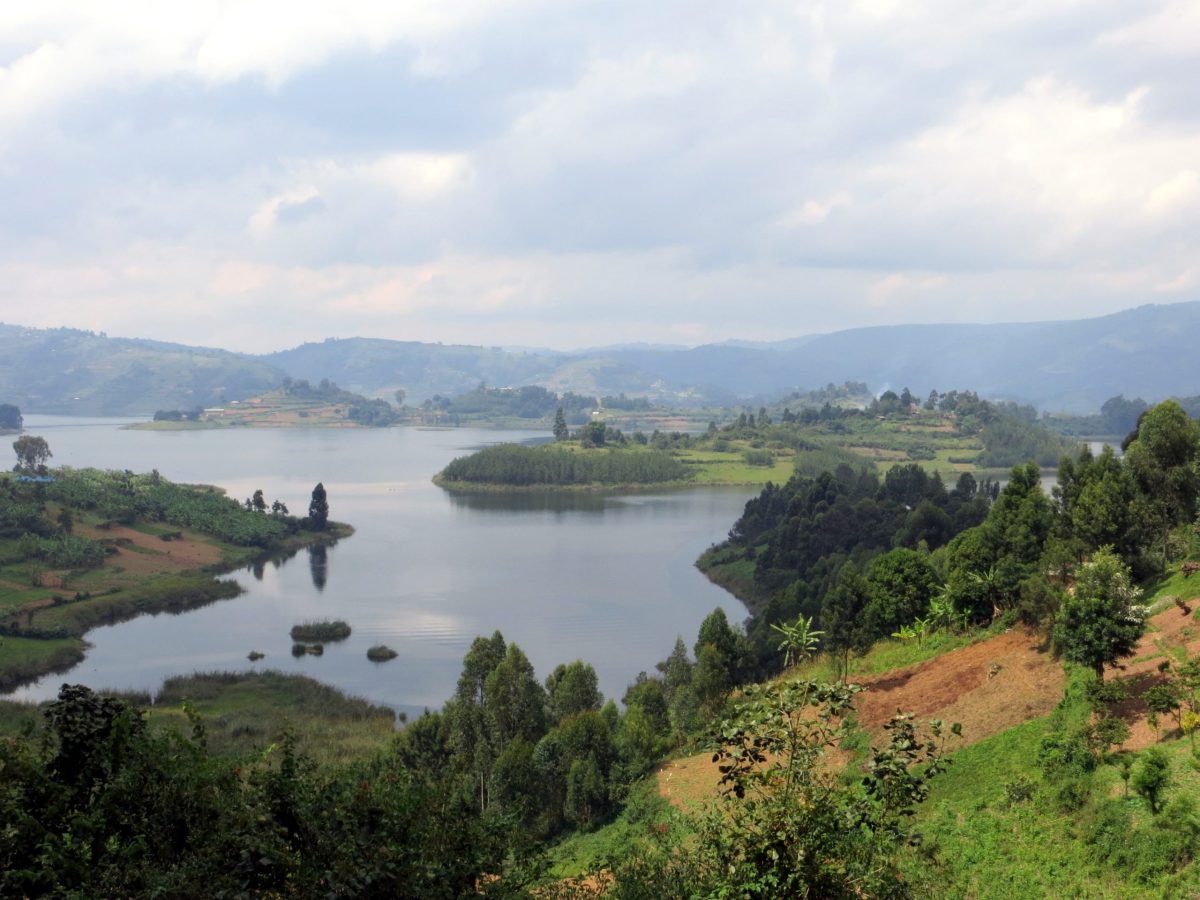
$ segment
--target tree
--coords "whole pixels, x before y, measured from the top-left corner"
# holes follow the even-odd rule
[[[14,405],[5,403],[0,405],[0,430],[14,431],[18,431],[22,428],[23,422],[23,418],[18,407]]]
[[[265,513],[267,509],[267,505],[265,499],[262,489],[256,489],[252,497],[251,504],[254,511],[260,513]]]
[[[501,749],[511,740],[519,737],[534,743],[546,732],[546,692],[536,678],[532,664],[518,646],[509,643],[504,657],[487,677],[484,684],[485,709],[492,728],[496,746]]]
[[[581,428],[579,433],[581,446],[588,448],[605,446],[607,433],[607,428],[604,422],[598,421],[590,421]]]
[[[1188,416],[1177,402],[1169,400],[1152,407],[1141,416],[1136,434],[1128,445],[1126,459],[1142,492],[1139,512],[1156,527],[1161,539],[1162,566],[1165,571],[1169,553],[1169,532],[1174,525],[1191,521],[1195,516],[1198,487],[1194,465],[1200,453],[1200,426]]]
[[[560,721],[578,713],[589,710],[598,711],[603,704],[603,697],[598,688],[598,680],[594,668],[589,664],[578,660],[567,665],[559,664],[546,680],[549,710],[554,720]]]
[[[308,511],[309,525],[314,530],[324,530],[327,525],[329,510],[326,493],[323,483],[318,483],[313,489]]]
[[[1161,796],[1171,779],[1169,758],[1161,748],[1155,747],[1147,751],[1142,759],[1140,767],[1134,775],[1132,783],[1135,791],[1148,801],[1152,814],[1157,815]]]
[[[476,637],[464,659],[454,698],[445,705],[445,714],[448,725],[448,742],[453,749],[456,767],[461,771],[468,772],[478,788],[479,812],[484,812],[488,805],[488,779],[496,754],[485,706],[487,699],[486,687],[488,679],[506,656],[507,646],[501,633],[497,630],[490,638]]]
[[[1105,665],[1132,654],[1145,629],[1145,609],[1136,604],[1141,592],[1132,582],[1129,570],[1109,547],[1095,553],[1092,560],[1079,570],[1074,594],[1064,597],[1053,632],[1055,644],[1066,659],[1093,669],[1099,679],[1103,681]]]
[[[46,440],[40,436],[22,435],[12,445],[17,457],[17,464],[14,471],[29,475],[45,474],[46,469],[45,463],[52,455]]]
[[[559,406],[556,412],[553,427],[553,435],[556,441],[564,441],[568,439],[569,435],[569,431],[562,406]]]
[[[405,390],[401,389],[398,389],[394,391],[395,404],[398,409],[402,409],[407,395]]]
[[[692,686],[698,699],[711,713],[715,713],[724,702],[734,686],[734,680],[726,659],[713,644],[705,644],[700,646],[695,667],[693,671]]]
[[[586,758],[573,760],[569,769],[564,810],[568,819],[578,825],[586,825],[595,814],[603,808],[607,799],[604,780],[594,755],[589,754]]]
[[[926,555],[916,551],[898,548],[875,558],[869,566],[866,577],[866,585],[869,601],[863,614],[864,624],[875,639],[885,636],[927,613],[931,598],[938,592],[939,586],[937,577]]]
[[[862,624],[863,612],[868,602],[867,588],[863,580],[857,573],[852,563],[847,563],[840,570],[836,584],[825,596],[821,610],[820,622],[824,630],[824,645],[826,650],[832,654],[839,677],[844,679],[847,673],[849,657],[852,650],[864,651],[870,647],[873,639]]]

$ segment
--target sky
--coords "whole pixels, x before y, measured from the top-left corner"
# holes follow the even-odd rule
[[[293,0],[38,3],[0,4],[0,322],[32,326],[63,326],[256,352],[349,336],[566,349],[629,342],[700,344],[734,338],[768,340],[874,324],[1076,319],[1141,305],[1200,299],[1200,2],[1189,0],[848,0],[809,2],[489,0],[310,3]]]

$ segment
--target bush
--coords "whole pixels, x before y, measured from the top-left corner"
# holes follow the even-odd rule
[[[343,640],[349,637],[351,633],[351,627],[343,620],[320,620],[318,621],[307,621],[293,626],[290,632],[293,641],[302,642],[326,642]]]
[[[743,458],[747,465],[758,467],[770,467],[774,465],[774,456],[769,450],[749,449],[743,452]]]
[[[375,645],[368,649],[366,654],[369,660],[376,662],[385,662],[397,657],[398,653],[391,648],[385,645]]]

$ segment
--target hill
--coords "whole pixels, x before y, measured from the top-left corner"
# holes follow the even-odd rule
[[[0,397],[27,412],[66,414],[116,415],[149,415],[157,409],[190,408],[218,405],[267,390],[279,384],[285,373],[262,362],[226,351],[135,339],[115,338],[76,329],[34,329],[0,324]]]
[[[484,383],[497,387],[532,385],[585,396],[628,395],[679,408],[768,403],[790,393],[846,381],[865,382],[873,392],[907,386],[920,394],[969,384],[984,397],[1016,400],[1054,411],[1093,412],[1115,394],[1149,401],[1200,394],[1200,364],[1192,351],[1200,342],[1200,302],[1145,306],[1088,320],[1007,324],[878,326],[768,343],[729,342],[686,349],[648,345],[627,345],[570,353],[360,338],[326,340],[258,357],[145,340],[117,339],[70,329],[42,330],[0,325],[0,398],[29,412],[123,414],[225,404],[278,386],[285,374],[316,383],[326,378],[357,394],[390,400],[398,388],[414,406],[433,396],[458,396]]]
[[[412,401],[434,394],[461,393],[483,381],[493,385],[537,384],[552,390],[593,395],[627,393],[682,407],[768,401],[791,391],[845,381],[864,381],[875,391],[906,386],[922,392],[967,384],[986,397],[1019,400],[1045,409],[1090,412],[1117,393],[1149,400],[1200,394],[1200,364],[1191,350],[1200,343],[1200,302],[1147,306],[1102,317],[1074,321],[964,325],[908,325],[862,328],[771,343],[730,342],[685,349],[638,346],[600,348],[574,354],[361,339],[332,340],[262,357],[264,362],[310,380],[328,377],[352,390],[372,396],[403,386]]]

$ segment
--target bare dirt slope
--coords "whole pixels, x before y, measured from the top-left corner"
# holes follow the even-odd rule
[[[1050,712],[1062,696],[1064,677],[1062,663],[1051,656],[1040,637],[1019,628],[1014,630],[906,668],[858,680],[868,688],[858,699],[859,722],[875,737],[883,735],[883,725],[899,710],[916,714],[920,720],[938,719],[963,725],[963,746]],[[719,774],[708,753],[666,763],[657,774],[660,794],[681,805],[689,805],[715,795]]]
[[[922,721],[935,718],[963,725],[962,747],[1050,712],[1062,697],[1065,681],[1062,663],[1052,656],[1041,637],[1021,629],[1014,630],[906,668],[859,680],[869,689],[858,698],[859,721],[874,737],[882,736],[882,727],[897,710],[916,714]],[[1178,729],[1175,719],[1163,715],[1157,732],[1150,726],[1142,696],[1146,690],[1166,680],[1158,667],[1166,660],[1177,661],[1181,653],[1193,658],[1200,653],[1200,623],[1173,605],[1150,618],[1148,629],[1128,663],[1107,670],[1108,680],[1118,678],[1127,686],[1128,698],[1114,707],[1112,713],[1126,722],[1132,734],[1123,747],[1139,751]],[[682,806],[714,797],[720,776],[708,753],[665,763],[658,773],[659,793]],[[1188,601],[1191,611],[1200,607],[1200,597]]]

